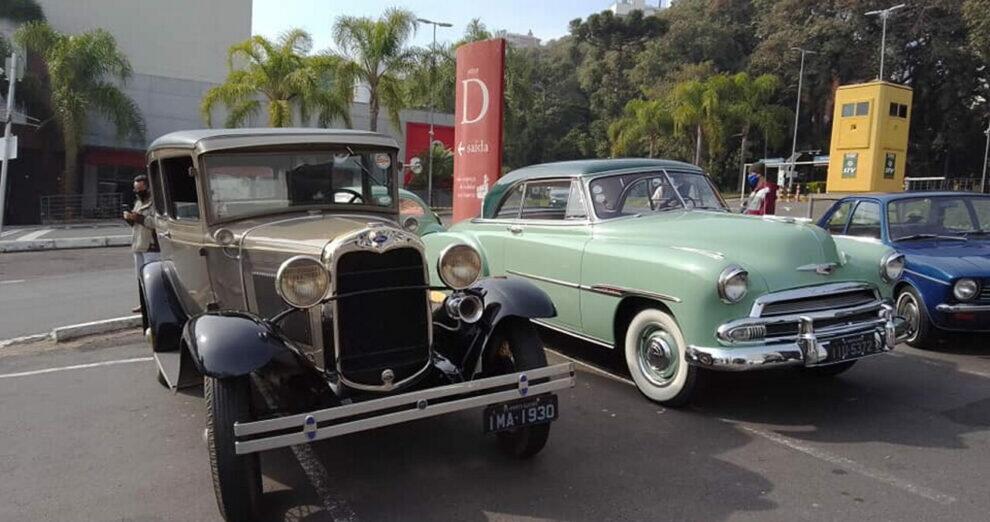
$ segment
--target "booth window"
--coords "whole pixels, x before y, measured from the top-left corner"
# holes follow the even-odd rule
[[[850,117],[854,116],[855,110],[855,104],[851,103],[847,103],[842,105],[842,109],[841,114],[842,117]]]
[[[869,114],[869,102],[857,102],[855,109],[855,116],[865,116]]]
[[[904,104],[892,103],[890,105],[889,116],[894,117],[902,118],[906,119],[908,114],[908,106]]]

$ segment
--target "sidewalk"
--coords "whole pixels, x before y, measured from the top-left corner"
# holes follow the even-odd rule
[[[5,227],[0,234],[0,253],[61,249],[85,248],[115,246],[125,246],[130,244],[131,235],[129,227],[121,221],[107,221],[82,224],[62,225],[47,225],[15,226]]]

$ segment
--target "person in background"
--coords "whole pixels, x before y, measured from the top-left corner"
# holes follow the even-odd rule
[[[750,215],[775,215],[778,186],[777,184],[767,179],[765,172],[765,166],[761,163],[756,163],[752,168],[748,177],[749,185],[754,187],[748,204],[744,213]]]
[[[152,208],[152,200],[149,189],[147,176],[142,174],[135,177],[133,181],[133,191],[136,196],[132,210],[123,212],[123,219],[132,227],[132,235],[131,248],[135,263],[136,274],[140,279],[143,266],[149,262],[158,260],[160,258],[158,241],[155,232],[155,226]],[[140,303],[132,312],[138,314],[141,310]]]

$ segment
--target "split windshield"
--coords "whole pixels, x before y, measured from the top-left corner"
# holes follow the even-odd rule
[[[281,212],[291,208],[352,207],[376,207],[393,208],[395,151],[387,149],[349,149],[337,151],[268,152],[260,153],[214,153],[205,155],[204,166],[212,212],[215,220],[229,220],[235,218]]]
[[[604,219],[645,213],[679,209],[704,209],[724,211],[727,207],[708,177],[703,174],[661,171],[657,172],[610,176],[595,179],[590,184],[591,196],[597,217]]]

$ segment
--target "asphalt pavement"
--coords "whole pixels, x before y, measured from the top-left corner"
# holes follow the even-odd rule
[[[715,375],[693,406],[682,410],[665,409],[640,396],[605,350],[547,333],[546,342],[556,350],[594,365],[579,367],[578,386],[560,394],[561,418],[553,427],[548,447],[533,460],[520,462],[501,458],[491,437],[482,435],[481,411],[469,411],[262,454],[264,520],[828,520],[985,520],[990,506],[985,470],[990,456],[990,355],[982,345],[946,346],[936,353],[906,349],[864,361],[838,379],[814,379],[795,371],[742,375]],[[204,408],[199,387],[172,394],[158,385],[148,349],[134,333],[61,345],[40,344],[10,347],[0,352],[0,516],[0,520],[218,520],[203,434]],[[552,363],[563,359],[551,352]]]

